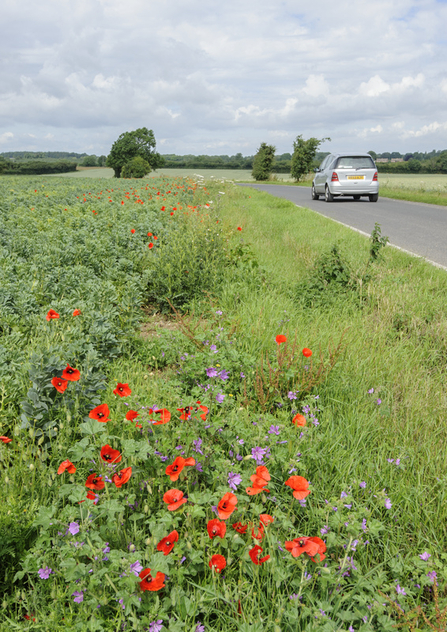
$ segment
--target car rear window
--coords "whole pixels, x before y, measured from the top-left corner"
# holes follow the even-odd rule
[[[338,159],[336,166],[336,168],[346,168],[361,169],[359,168],[371,169],[375,168],[374,162],[371,157],[363,156],[343,156]]]

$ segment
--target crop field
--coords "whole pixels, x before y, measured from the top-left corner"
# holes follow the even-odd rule
[[[161,169],[148,175],[144,179],[163,177],[174,178],[181,177],[192,178],[196,179],[199,175],[208,180],[220,180],[251,181],[255,181],[252,177],[251,170],[225,169],[169,169],[161,168]],[[84,168],[81,170],[60,175],[61,177],[78,178],[90,177],[93,178],[113,178],[114,174],[113,169],[107,168]],[[292,181],[290,174],[275,174],[278,180]]]
[[[447,507],[445,503],[447,452],[445,377],[447,357],[446,274],[423,261],[383,245],[379,226],[370,240],[312,212],[250,188],[238,187],[213,171],[214,180],[190,177],[166,175],[136,180],[114,180],[77,173],[74,177],[0,177],[0,580],[3,630],[197,632],[380,632],[445,629],[447,570]]]

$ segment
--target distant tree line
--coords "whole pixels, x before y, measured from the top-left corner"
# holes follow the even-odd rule
[[[57,173],[62,173],[76,171],[77,163],[69,160],[21,160],[14,161],[6,159],[0,156],[0,173],[11,175],[35,175]]]

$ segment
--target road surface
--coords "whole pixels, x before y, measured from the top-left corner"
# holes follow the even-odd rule
[[[376,222],[380,224],[382,235],[389,237],[390,244],[416,255],[423,257],[437,266],[447,268],[447,206],[442,206],[410,202],[379,197],[378,203],[372,203],[366,198],[356,201],[351,198],[335,198],[332,203],[326,203],[323,198],[312,200],[310,187],[260,184],[238,186],[249,186],[266,192],[274,196],[287,199],[299,206],[308,208],[370,236]]]

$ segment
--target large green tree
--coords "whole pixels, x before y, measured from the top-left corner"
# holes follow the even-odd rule
[[[122,167],[134,158],[139,156],[149,163],[151,170],[155,170],[163,165],[163,158],[155,151],[156,143],[153,131],[143,127],[131,132],[125,132],[115,141],[107,158],[106,165],[114,169],[115,173],[115,177],[120,178]]]
[[[307,140],[303,139],[302,135],[298,135],[293,144],[294,150],[291,163],[291,175],[297,182],[302,177],[311,171],[313,161],[314,161],[318,147],[324,140],[330,140],[330,138],[324,138],[320,140],[314,137]]]
[[[254,158],[253,163],[252,175],[257,181],[268,180],[272,171],[276,148],[272,145],[268,145],[262,142]]]

